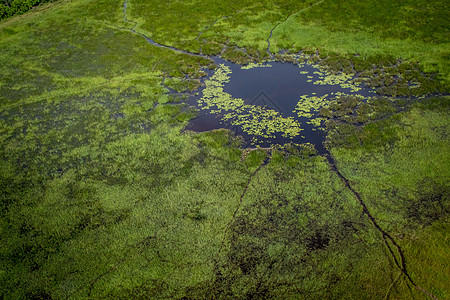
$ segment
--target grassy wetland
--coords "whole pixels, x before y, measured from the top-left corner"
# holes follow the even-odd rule
[[[450,87],[448,2],[412,0],[400,1],[228,1],[58,0],[0,20],[0,299],[400,299],[450,299],[449,270],[450,157],[449,120]],[[293,106],[284,111],[253,103],[226,91],[233,81],[232,63],[250,74],[282,64],[293,65],[311,90],[299,94]],[[187,130],[205,113],[212,119],[231,123],[234,127],[219,125],[213,130]],[[249,145],[235,128],[264,141],[278,134],[291,140],[266,146]],[[308,143],[308,128],[321,133],[322,140]],[[345,90],[331,94],[323,90],[330,86]],[[15,0],[15,7],[36,2]]]

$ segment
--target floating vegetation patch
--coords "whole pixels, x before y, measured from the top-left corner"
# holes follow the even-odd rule
[[[203,97],[198,101],[200,109],[208,110],[212,113],[217,114],[223,114],[223,120],[234,126],[240,126],[245,133],[258,137],[267,138],[274,138],[276,133],[280,133],[283,137],[292,138],[298,136],[301,130],[300,125],[293,117],[283,117],[281,113],[271,109],[267,109],[260,106],[245,104],[244,100],[240,98],[236,98],[224,91],[223,87],[230,79],[231,69],[224,64],[220,64],[212,77],[205,82],[206,87],[203,91]]]
[[[264,68],[272,67],[272,65],[271,64],[255,63],[250,63],[246,65],[241,67],[241,69],[246,70],[256,68],[262,68],[266,67]]]
[[[322,125],[328,118],[341,116],[354,113],[353,109],[363,103],[369,103],[373,97],[367,97],[357,94],[350,95],[342,92],[334,92],[329,95],[327,94],[320,96],[315,96],[302,95],[294,110],[298,117],[304,117],[309,119],[307,123],[315,126],[314,130],[317,128],[322,130],[326,129]],[[351,109],[349,111],[349,107],[343,105],[340,103],[348,103],[352,103]],[[351,101],[347,100],[351,98]],[[339,105],[335,104],[339,102]]]
[[[232,125],[241,126],[244,132],[256,136],[267,138],[274,138],[277,132],[281,133],[284,138],[292,138],[298,136],[301,130],[300,124],[291,117],[281,117],[280,113],[270,109],[266,109],[260,106],[249,105],[245,105],[235,111],[224,114],[224,120],[231,120]]]
[[[360,82],[351,83],[351,79],[354,77],[352,75],[344,74],[342,73],[337,75],[335,74],[327,74],[321,75],[319,80],[314,81],[314,84],[319,85],[339,85],[344,88],[350,88],[352,92],[356,92],[362,89],[359,85],[360,85]]]
[[[355,80],[355,75],[350,75],[343,72],[330,72],[323,66],[308,60],[308,54],[290,54],[287,62],[273,61],[262,63],[251,63],[241,66],[219,58],[214,58],[218,67],[209,79],[205,80],[205,86],[195,104],[201,109],[196,125],[190,126],[192,130],[209,130],[219,128],[229,128],[241,135],[253,145],[258,144],[270,145],[288,143],[292,141],[296,143],[304,143],[308,142],[320,147],[324,139],[323,133],[318,136],[319,129],[325,129],[324,120],[335,117],[330,106],[333,101],[340,97],[351,96],[356,98],[358,105],[375,96],[375,88],[365,88],[361,82]]]
[[[326,95],[320,97],[318,96],[314,96],[302,95],[294,111],[298,114],[299,117],[306,117],[311,119],[307,123],[312,124],[318,127],[320,126],[322,122],[326,118],[318,117],[316,115],[320,108],[324,107],[327,101],[328,94],[324,94]]]
[[[315,115],[311,112],[313,111],[317,111],[321,106],[322,108],[323,104],[327,99],[328,94],[324,94],[326,95],[320,97],[316,96],[311,96],[305,95],[301,96],[300,100],[297,105],[295,109],[299,116],[302,116],[310,118],[314,116]]]

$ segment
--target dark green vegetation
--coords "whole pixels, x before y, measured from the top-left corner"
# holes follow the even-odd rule
[[[17,14],[22,14],[33,8],[33,7],[41,4],[46,2],[50,2],[53,0],[2,0],[0,3],[0,20]]]
[[[188,94],[169,94],[166,87],[182,92],[195,89],[206,68],[214,68],[210,60],[156,47],[126,29],[134,26],[124,20],[122,1],[63,0],[34,9],[24,16],[10,18],[0,23],[0,297],[6,299],[84,299],[215,298],[224,299],[262,298],[427,299],[430,293],[440,299],[448,299],[450,183],[449,96],[439,96],[413,100],[378,99],[362,105],[352,98],[340,97],[321,113],[327,120],[327,146],[334,160],[319,156],[307,145],[278,147],[268,150],[239,150],[240,138],[225,130],[197,134],[182,131],[196,112],[184,102]],[[426,85],[425,94],[448,87],[448,22],[446,1],[369,1],[326,1],[270,1],[129,1],[126,18],[139,22],[136,28],[158,42],[191,51],[218,55],[223,49],[225,58],[245,61],[267,59],[267,40],[272,29],[271,50],[285,49],[319,55],[334,72],[352,70],[366,74],[369,81],[390,80],[374,73],[400,72],[404,79]],[[409,88],[403,82],[400,88],[410,94]]]

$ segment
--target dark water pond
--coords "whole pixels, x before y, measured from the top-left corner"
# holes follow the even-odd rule
[[[366,97],[374,96],[374,91],[367,89],[361,89],[356,91],[338,84],[323,84],[323,76],[316,67],[306,64],[300,66],[291,63],[273,62],[266,63],[259,67],[244,69],[239,65],[214,57],[215,64],[223,64],[231,69],[229,82],[224,83],[223,91],[237,98],[243,99],[246,104],[260,106],[277,111],[284,117],[291,117],[300,123],[302,130],[300,136],[290,138],[277,134],[270,138],[258,138],[257,146],[268,147],[274,144],[283,144],[291,142],[298,143],[312,143],[320,154],[325,152],[323,145],[325,137],[324,131],[314,125],[307,123],[310,119],[306,117],[300,117],[294,111],[300,98],[304,95],[321,97],[328,94],[331,99],[333,94],[340,93],[351,95],[357,94]],[[187,129],[199,132],[222,128],[230,129],[244,137],[247,147],[252,146],[252,135],[245,132],[238,126],[232,125],[230,121],[222,120],[223,114],[212,113],[210,109],[199,109],[198,117],[190,122]],[[203,91],[201,89],[197,96],[191,99],[191,105],[198,106],[198,101],[202,96]],[[322,80],[322,84],[313,84],[319,80]]]
[[[265,111],[276,111],[283,119],[292,118],[301,130],[301,134],[294,136],[286,136],[280,131],[270,134],[270,137],[264,136],[253,136],[248,130],[229,119],[225,119],[225,112],[205,108],[200,105],[204,90],[200,90],[197,96],[190,98],[190,104],[199,108],[199,116],[192,120],[186,129],[199,132],[222,128],[226,128],[245,138],[245,146],[253,147],[255,143],[262,147],[269,147],[274,144],[299,143],[312,143],[321,155],[326,152],[323,146],[325,135],[324,131],[315,122],[311,123],[311,117],[317,117],[317,106],[315,107],[314,116],[298,113],[294,111],[300,101],[311,101],[300,97],[323,97],[327,95],[325,101],[333,97],[333,93],[358,94],[366,97],[374,95],[373,91],[367,89],[353,90],[335,81],[325,80],[319,69],[309,64],[296,65],[291,63],[271,62],[262,65],[255,68],[245,69],[238,65],[224,60],[219,57],[210,57],[200,54],[192,53],[158,43],[145,35],[134,30],[138,23],[127,19],[127,1],[124,2],[123,17],[125,22],[134,26],[130,31],[143,37],[151,44],[158,47],[172,50],[180,53],[207,58],[212,58],[217,65],[222,64],[231,70],[228,82],[224,84],[222,91],[234,98],[242,99],[249,111],[256,107],[264,107]],[[253,128],[259,125],[252,123]],[[215,72],[209,72],[211,76]]]
[[[172,50],[180,53],[207,58],[212,58],[217,65],[222,64],[231,70],[229,81],[223,85],[223,91],[233,97],[242,99],[246,105],[253,107],[257,106],[278,112],[284,118],[293,118],[302,129],[301,134],[294,137],[286,137],[281,133],[275,133],[270,138],[257,136],[257,146],[268,147],[274,144],[297,143],[312,143],[321,155],[326,152],[323,146],[325,134],[317,124],[311,124],[311,116],[302,116],[294,111],[302,96],[314,97],[322,97],[327,95],[326,100],[333,98],[333,93],[357,94],[365,97],[374,96],[373,90],[363,89],[356,91],[341,84],[336,84],[336,81],[327,81],[315,66],[307,64],[297,65],[291,63],[271,62],[262,65],[267,67],[258,67],[250,69],[244,69],[239,65],[229,62],[218,57],[209,57],[205,55],[193,53],[158,43],[141,33],[134,31],[137,23],[127,19],[127,2],[125,0],[123,14],[124,21],[134,26],[130,31],[143,37],[151,44],[158,47]],[[250,134],[239,125],[233,125],[232,121],[223,119],[224,114],[215,112],[210,109],[204,109],[198,104],[202,97],[203,90],[200,90],[197,96],[190,98],[190,104],[199,108],[199,116],[192,120],[186,129],[199,132],[222,128],[233,130],[237,134],[243,136],[246,142],[245,146],[255,146],[255,137]],[[215,72],[209,72],[211,76]],[[314,113],[317,118],[317,110]],[[317,84],[318,80],[323,83]]]

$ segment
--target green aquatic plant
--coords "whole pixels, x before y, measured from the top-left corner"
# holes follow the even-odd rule
[[[343,88],[347,88],[351,89],[352,92],[356,92],[361,90],[360,83],[358,82],[352,83],[351,80],[353,76],[343,73],[339,74],[327,74],[323,76],[318,80],[313,83],[316,85],[338,85],[342,87]]]
[[[327,100],[328,94],[323,95],[325,96],[314,96],[302,95],[295,109],[294,108],[294,112],[297,112],[298,116],[301,117],[305,117],[309,118],[313,117],[315,113],[314,112],[318,111],[320,108],[324,106],[324,102]]]
[[[268,64],[258,63],[254,63],[252,62],[246,65],[241,67],[241,69],[246,70],[256,68],[265,68],[272,67],[272,65]]]
[[[360,86],[362,82],[354,79],[355,75],[342,72],[331,72],[326,66],[322,65],[316,63],[311,60],[305,59],[306,61],[299,64],[299,68],[302,69],[306,64],[316,70],[311,73],[307,70],[300,70],[300,74],[307,75],[307,82],[311,82],[316,85],[338,85],[343,88],[348,89],[352,92],[358,92],[363,88]],[[319,79],[313,79],[316,75]]]
[[[231,69],[227,66],[221,63],[211,78],[205,82],[206,87],[203,91],[203,96],[198,102],[200,108],[206,110],[210,110],[210,113],[219,114],[223,114],[222,120],[228,122],[232,125],[239,126],[246,133],[257,137],[272,138],[278,133],[285,137],[292,138],[299,135],[301,131],[300,124],[291,117],[284,117],[277,111],[259,106],[245,104],[243,99],[234,97],[228,93],[224,92],[223,87],[225,83],[229,82],[230,79]],[[252,66],[260,66],[258,63]]]
[[[317,127],[321,126],[323,121],[327,119],[319,116],[318,115],[319,110],[327,105],[329,95],[327,94],[321,96],[314,96],[302,95],[294,110],[299,117],[303,117],[311,119],[307,123],[313,125]]]
[[[300,125],[291,117],[286,118],[280,116],[280,113],[270,109],[265,109],[264,107],[251,105],[245,105],[237,110],[225,114],[223,118],[225,120],[230,120],[232,125],[240,126],[243,130],[245,132],[249,134],[265,138],[273,138],[277,132],[281,133],[283,137],[289,137],[291,138],[299,135],[301,130]]]
[[[222,120],[227,122],[232,125],[240,127],[245,133],[262,138],[273,138],[277,133],[281,133],[285,137],[292,138],[299,135],[301,130],[299,122],[292,117],[286,118],[282,116],[279,112],[257,106],[245,104],[243,99],[234,97],[223,90],[224,85],[230,81],[231,69],[224,64],[220,64],[215,72],[210,79],[205,82],[205,87],[202,98],[198,102],[201,109],[210,110],[211,113],[218,114],[222,114]],[[359,91],[362,88],[352,82],[353,75],[341,73],[337,74],[331,73],[316,64],[307,61],[299,64],[300,72],[301,75],[306,75],[307,82],[312,82],[316,85],[338,85],[342,88],[348,89],[352,93]],[[320,115],[319,110],[323,108],[327,108],[333,99],[349,95],[339,92],[319,96],[314,93],[311,95],[302,95],[294,111],[298,117],[307,118],[307,123],[320,128],[326,118]],[[271,64],[251,63],[240,68],[244,69],[248,69],[260,67],[271,67]],[[294,54],[292,59],[304,60],[306,55]],[[362,95],[354,96],[359,102],[365,99]],[[306,64],[312,67],[313,71],[303,69]]]

